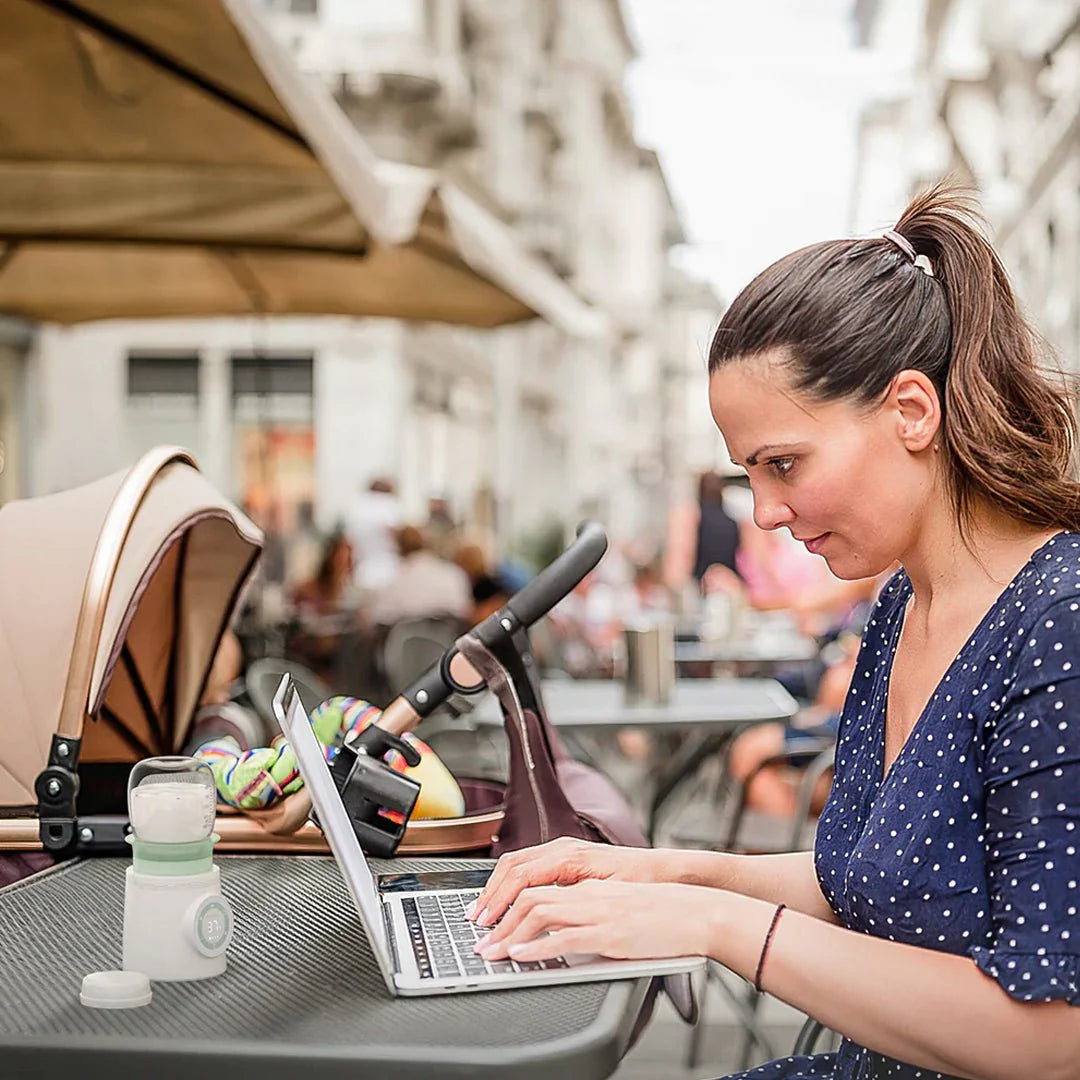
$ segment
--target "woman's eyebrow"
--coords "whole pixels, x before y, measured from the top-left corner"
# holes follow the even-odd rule
[[[786,448],[783,444],[766,444],[747,457],[746,464],[752,466],[757,464],[760,456],[766,453]],[[738,463],[733,461],[733,465]]]

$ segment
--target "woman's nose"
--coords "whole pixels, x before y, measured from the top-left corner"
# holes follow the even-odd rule
[[[782,500],[773,499],[755,494],[753,520],[759,528],[767,531],[774,530],[794,520],[794,515],[789,506]]]

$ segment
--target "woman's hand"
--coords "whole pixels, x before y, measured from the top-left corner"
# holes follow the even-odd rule
[[[524,889],[537,886],[556,885],[568,886],[589,879],[652,882],[659,881],[659,852],[649,849],[622,847],[563,837],[541,845],[506,854],[500,858],[478,899],[465,913],[479,925],[488,926],[501,917]]]
[[[697,886],[616,881],[587,880],[570,886],[529,888],[522,892],[498,926],[476,944],[475,949],[488,962],[508,957],[520,961],[535,961],[573,954],[597,954],[614,959],[652,959],[705,955],[724,899],[720,891]]]

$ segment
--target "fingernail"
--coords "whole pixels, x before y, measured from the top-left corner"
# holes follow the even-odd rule
[[[489,946],[486,938],[485,940],[474,942],[474,953],[483,955],[484,950]]]
[[[509,947],[507,951],[511,956],[515,957],[522,953],[525,949],[525,945],[517,944]]]
[[[476,901],[473,901],[466,907],[464,913],[464,918],[471,919],[475,909],[476,905]]]
[[[475,920],[478,924],[486,926],[489,920],[489,913],[487,908],[485,906]]]

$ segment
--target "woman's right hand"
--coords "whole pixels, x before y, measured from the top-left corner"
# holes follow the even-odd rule
[[[544,844],[505,854],[500,857],[478,899],[466,910],[466,916],[481,926],[491,925],[501,917],[524,889],[537,886],[561,885],[566,886],[588,879],[606,879],[637,882],[655,882],[665,880],[658,872],[658,851],[653,849],[615,846],[567,837],[561,837]]]

